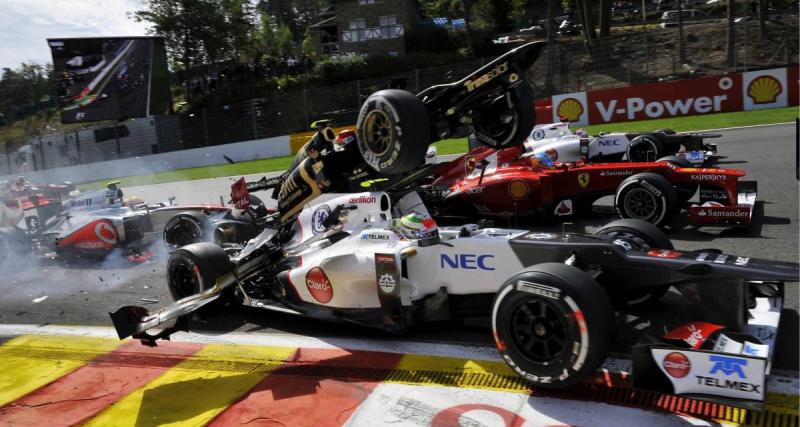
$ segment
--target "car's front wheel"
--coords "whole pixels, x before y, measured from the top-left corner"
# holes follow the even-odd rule
[[[618,187],[615,195],[614,204],[617,211],[621,218],[628,218],[646,221],[657,226],[662,226],[671,220],[680,208],[677,194],[675,189],[665,177],[654,173],[639,173],[626,178]]]
[[[171,254],[167,263],[167,284],[173,299],[178,300],[202,292],[215,286],[217,278],[233,270],[234,266],[223,249],[213,243],[201,242],[182,247]],[[219,307],[230,301],[232,294],[226,294],[206,307]]]
[[[645,307],[659,301],[669,290],[669,285],[650,286],[650,283],[639,283],[631,284],[629,278],[623,272],[617,273],[605,272],[596,279],[606,290],[613,304],[619,308],[636,308]],[[620,239],[639,250],[648,251],[652,249],[658,249],[673,250],[674,246],[669,238],[662,230],[647,222],[633,219],[621,219],[607,224],[596,231],[594,235],[607,236],[616,239]],[[628,283],[627,287],[621,285]]]
[[[584,272],[574,267],[558,263],[546,263],[533,266],[510,278],[500,289],[493,303],[492,316],[492,326],[497,348],[506,362],[520,375],[535,385],[545,388],[559,388],[571,386],[591,376],[604,360],[608,351],[609,336],[612,330],[613,313],[608,297],[600,286]]]

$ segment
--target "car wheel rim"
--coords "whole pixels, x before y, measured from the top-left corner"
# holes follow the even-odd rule
[[[392,129],[391,122],[388,116],[385,112],[378,110],[373,110],[368,113],[364,121],[364,134],[366,141],[364,141],[369,150],[378,156],[382,155],[388,151],[391,145],[392,135]]]
[[[170,279],[176,290],[179,298],[183,298],[192,295],[196,294],[196,277],[192,268],[185,264],[181,263],[171,269],[170,274]]]
[[[656,148],[652,143],[648,142],[645,142],[631,146],[629,156],[629,161],[648,161],[648,154],[651,152],[656,153]],[[655,160],[655,157],[652,159]]]
[[[565,323],[563,314],[552,304],[540,299],[532,299],[523,303],[514,310],[511,319],[511,332],[516,345],[524,357],[537,364],[546,365],[560,358],[566,350],[567,336],[567,327]]]
[[[184,219],[179,222],[173,229],[170,240],[175,246],[180,247],[197,242],[202,240],[202,231],[196,223],[192,221]]]
[[[648,190],[641,188],[635,188],[626,195],[624,202],[625,210],[630,218],[640,219],[646,221],[650,219],[655,215],[657,204],[656,198]]]

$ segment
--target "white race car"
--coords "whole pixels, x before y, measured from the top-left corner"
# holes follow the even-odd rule
[[[621,220],[606,225],[593,235],[487,228],[471,225],[438,228],[415,192],[394,199],[382,191],[350,194],[325,194],[304,207],[296,221],[279,229],[267,229],[240,247],[222,247],[206,242],[191,244],[173,252],[167,266],[167,285],[176,302],[153,313],[142,307],[128,306],[110,314],[120,338],[132,336],[150,345],[178,330],[188,330],[187,315],[205,306],[235,310],[238,304],[335,322],[350,322],[400,333],[413,325],[481,313],[489,316],[496,345],[503,358],[521,376],[539,387],[558,388],[573,385],[593,374],[606,357],[615,325],[614,307],[624,310],[659,299],[674,284],[697,306],[701,321],[685,323],[670,317],[670,332],[658,340],[662,325],[651,326],[634,349],[634,377],[641,376],[636,386],[737,405],[758,405],[763,401],[782,300],[784,281],[797,281],[798,265],[704,251],[675,251],[665,234],[650,224],[635,220]],[[735,388],[717,388],[741,369],[742,379]],[[183,320],[152,335],[147,332],[177,318]]]
[[[677,133],[669,129],[663,129],[652,132],[638,133],[601,133],[595,136],[590,136],[581,130],[573,131],[567,122],[536,125],[525,142],[527,156],[535,156],[546,153],[550,149],[556,150],[559,162],[575,162],[581,160],[587,160],[593,162],[615,162],[625,160],[635,162],[653,161],[672,154],[684,159],[694,166],[704,166],[717,152],[716,144],[703,143],[705,138],[718,138],[720,134],[692,133]]]

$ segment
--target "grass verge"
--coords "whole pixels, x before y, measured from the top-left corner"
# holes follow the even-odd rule
[[[798,117],[798,106],[786,108],[706,115],[587,126],[587,131],[592,134],[621,131],[634,132],[670,128],[680,131],[689,131],[753,125],[791,122]],[[286,170],[291,163],[293,157],[288,156],[231,164],[184,169],[120,178],[124,187],[229,176],[263,173]],[[435,144],[439,155],[456,154],[465,152],[467,148],[466,138],[439,141]],[[78,185],[83,189],[92,189],[101,188],[108,180],[102,180]]]

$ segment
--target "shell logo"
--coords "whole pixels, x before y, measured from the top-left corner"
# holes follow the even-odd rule
[[[583,106],[580,101],[574,98],[566,98],[560,102],[557,108],[557,113],[559,117],[563,117],[570,121],[578,121],[584,110]]]
[[[530,189],[528,185],[524,180],[517,179],[510,182],[508,186],[508,192],[512,199],[516,200],[520,200],[525,198],[528,196]]]
[[[747,91],[748,96],[752,99],[754,104],[767,104],[774,103],[783,90],[782,86],[779,80],[769,75],[764,75],[752,80],[749,85]]]

